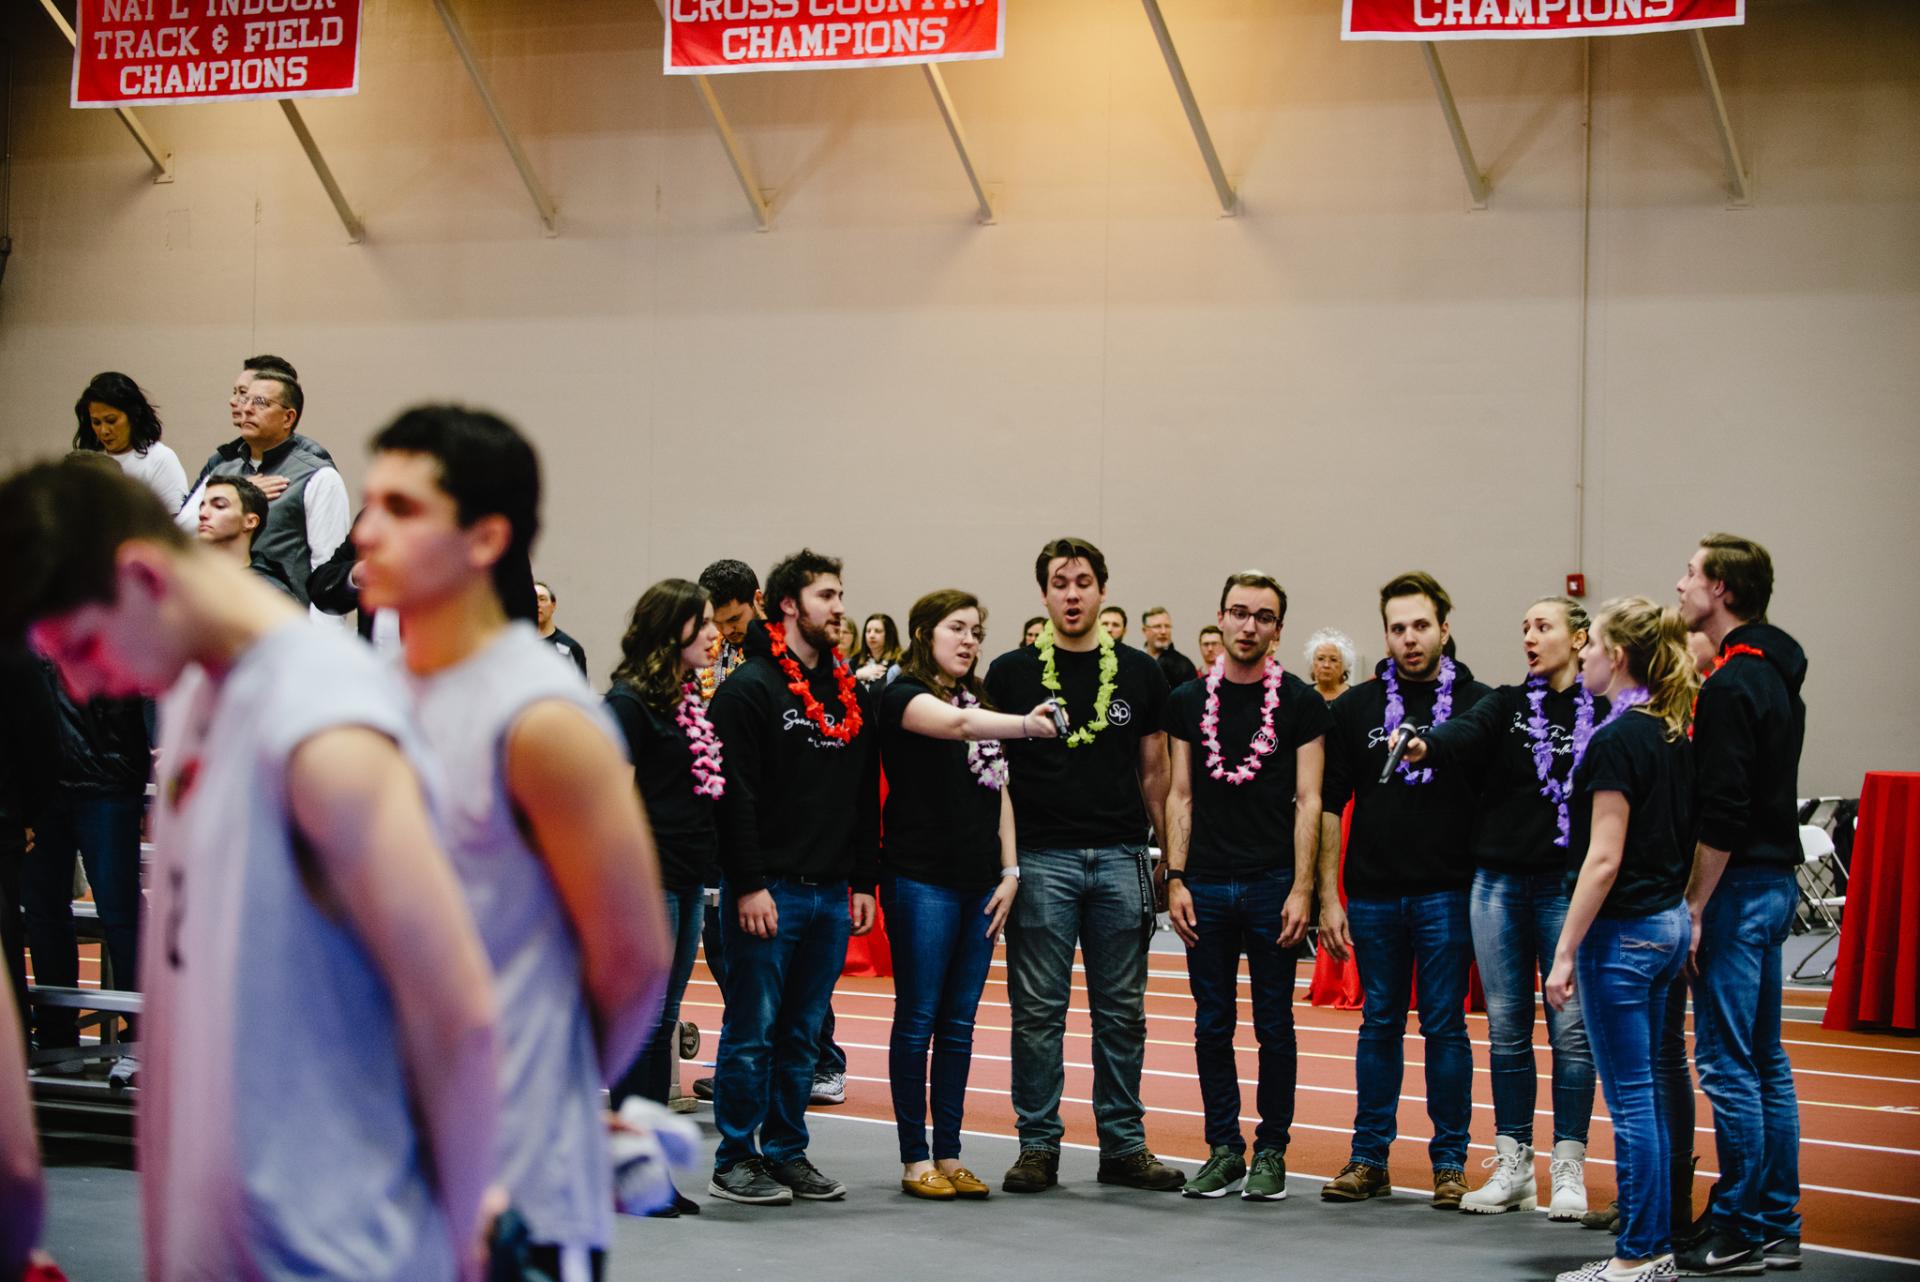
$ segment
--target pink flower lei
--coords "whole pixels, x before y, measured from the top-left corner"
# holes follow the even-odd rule
[[[676,713],[676,721],[688,740],[692,758],[691,767],[695,794],[717,799],[724,794],[725,780],[722,770],[722,745],[705,711],[705,704],[695,683],[689,681],[685,686]]]
[[[1225,654],[1216,658],[1205,681],[1206,699],[1201,720],[1202,739],[1207,749],[1206,763],[1212,779],[1236,786],[1243,785],[1253,780],[1260,770],[1266,756],[1274,751],[1277,743],[1273,731],[1284,672],[1283,665],[1270,655],[1266,660],[1263,682],[1265,693],[1262,706],[1260,728],[1253,736],[1247,756],[1239,766],[1230,771],[1226,769],[1218,734],[1220,700],[1218,691],[1224,676]]]
[[[1389,660],[1382,678],[1386,696],[1383,727],[1385,733],[1389,738],[1405,717],[1405,707],[1400,691],[1396,664]],[[1439,667],[1439,681],[1431,725],[1439,725],[1450,719],[1453,703],[1453,691],[1457,670],[1454,659],[1442,657]],[[1396,771],[1410,785],[1420,785],[1432,781],[1434,771],[1430,768],[1412,769],[1402,760]]]
[[[969,742],[967,750],[967,766],[981,786],[997,791],[1005,787],[1009,778],[1009,769],[1000,740],[980,740]],[[963,687],[957,687],[952,701],[955,706],[965,709],[979,707],[979,700]]]

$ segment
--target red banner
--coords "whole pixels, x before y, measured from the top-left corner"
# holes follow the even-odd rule
[[[997,58],[1003,51],[1005,0],[665,0],[668,21],[663,70],[670,75],[894,65]]]
[[[357,93],[361,0],[79,0],[71,103],[76,108],[347,95]]]
[[[1615,35],[1744,24],[1745,0],[1343,0],[1342,33],[1343,40],[1402,40],[1517,39]]]

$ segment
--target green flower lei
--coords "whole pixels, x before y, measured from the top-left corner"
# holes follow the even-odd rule
[[[1100,649],[1099,682],[1091,720],[1071,732],[1064,741],[1068,748],[1084,746],[1092,742],[1097,734],[1108,727],[1107,714],[1115,689],[1118,665],[1114,639],[1103,629],[1099,629],[1098,640]],[[1041,683],[1064,713],[1066,705],[1057,673],[1053,627],[1050,620],[1042,629],[1036,643],[1042,666]]]

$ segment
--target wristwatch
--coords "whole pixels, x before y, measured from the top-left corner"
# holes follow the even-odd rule
[[[1185,869],[1167,868],[1164,874],[1164,878],[1169,882],[1177,880],[1181,881],[1185,880]]]

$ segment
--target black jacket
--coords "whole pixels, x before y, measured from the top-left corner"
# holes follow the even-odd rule
[[[93,699],[82,705],[72,700],[51,664],[40,665],[52,710],[54,756],[51,783],[64,791],[89,795],[141,795],[151,775],[152,705],[144,699]]]
[[[22,829],[37,826],[37,808],[52,783],[51,772],[56,758],[51,696],[40,660],[23,649],[10,648],[0,653],[0,849],[16,848],[23,838]]]
[[[746,661],[718,687],[708,711],[722,745],[726,786],[718,807],[721,866],[728,886],[737,894],[753,893],[775,878],[804,878],[820,881],[850,880],[853,891],[872,894],[878,866],[878,752],[877,701],[862,700],[863,729],[846,745],[818,734],[773,657],[765,626],[756,621],[749,626]],[[832,718],[841,716],[841,704],[832,661],[825,655],[808,677],[810,692]]]
[[[1761,657],[1736,652],[1702,685],[1694,723],[1695,795],[1699,842],[1731,853],[1731,866],[1795,867],[1801,860],[1797,815],[1798,768],[1804,740],[1806,711],[1801,692],[1808,665],[1801,646],[1783,630],[1761,621],[1734,628],[1723,641],[1723,656],[1742,646],[1760,650]]]
[[[1343,881],[1349,898],[1382,899],[1464,889],[1472,880],[1471,832],[1476,802],[1474,773],[1461,767],[1435,767],[1431,782],[1414,787],[1396,773],[1385,785],[1377,782],[1388,755],[1385,729],[1386,682],[1376,679],[1353,687],[1330,706],[1335,728],[1327,735],[1322,813],[1337,817],[1351,796],[1355,803]],[[1428,726],[1438,693],[1437,683],[1404,682],[1400,683],[1408,721]],[[1452,715],[1461,716],[1492,691],[1472,678],[1470,669],[1457,661]]]
[[[350,582],[350,574],[357,560],[357,553],[351,536],[342,542],[329,559],[311,570],[307,586],[312,605],[325,613],[340,616],[353,612],[357,614],[356,624],[359,635],[364,639],[371,639],[374,614],[359,609],[359,590]]]

